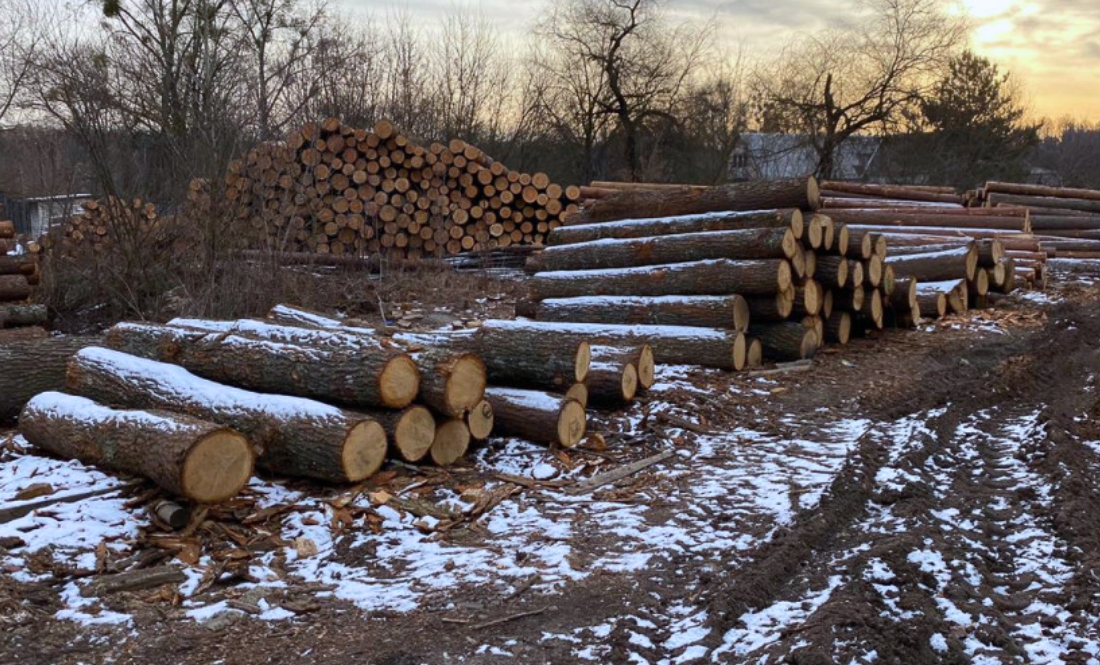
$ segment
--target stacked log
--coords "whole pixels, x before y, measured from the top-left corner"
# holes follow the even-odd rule
[[[20,337],[20,333],[6,333],[3,329],[44,326],[48,317],[45,306],[33,304],[29,300],[33,290],[40,280],[39,264],[36,255],[27,253],[15,254],[11,253],[16,249],[15,229],[13,221],[0,221],[0,342]]]
[[[447,144],[417,145],[384,119],[369,129],[349,127],[335,117],[309,124],[291,133],[285,141],[262,143],[241,159],[231,163],[226,179],[226,195],[237,211],[237,216],[251,225],[258,237],[257,245],[287,252],[361,256],[381,254],[398,260],[524,245],[542,245],[548,232],[560,225],[563,216],[575,210],[580,188],[556,185],[543,173],[528,174],[512,170],[474,146],[456,138]]]

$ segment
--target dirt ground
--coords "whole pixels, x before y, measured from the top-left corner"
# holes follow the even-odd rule
[[[1014,296],[992,309],[906,331],[876,333],[820,354],[812,371],[765,377],[666,367],[648,399],[623,413],[598,416],[583,450],[561,453],[513,441],[493,441],[449,471],[398,467],[353,492],[264,480],[235,506],[208,514],[193,530],[199,552],[153,546],[171,535],[149,523],[141,488],[105,505],[135,522],[131,530],[102,518],[108,546],[0,550],[0,663],[351,663],[398,664],[437,663],[1059,663],[1100,664],[1100,287],[1077,281],[1056,282],[1045,294]],[[153,565],[188,562],[188,582],[98,598],[77,593],[101,573],[134,565],[144,557]],[[574,482],[669,449],[677,454],[621,481],[581,494],[569,493]],[[438,509],[393,507],[385,498],[415,496]],[[29,464],[22,451],[13,450],[0,465]],[[27,542],[45,522],[24,525]]]

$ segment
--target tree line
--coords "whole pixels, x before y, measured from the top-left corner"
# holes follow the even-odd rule
[[[1051,130],[1029,121],[1016,83],[994,63],[966,49],[968,25],[941,0],[869,0],[858,22],[790,39],[792,46],[775,55],[729,51],[719,37],[719,19],[699,21],[680,19],[658,0],[566,0],[546,3],[525,40],[506,33],[473,5],[456,6],[427,26],[407,10],[393,9],[372,17],[344,15],[330,0],[94,0],[61,14],[34,0],[0,0],[0,14],[12,19],[0,28],[0,125],[21,125],[23,140],[37,146],[48,137],[58,158],[79,153],[86,177],[98,192],[136,194],[164,202],[177,201],[190,177],[218,178],[228,162],[259,141],[276,140],[301,123],[336,114],[355,127],[388,117],[418,142],[463,137],[517,169],[544,171],[563,183],[616,179],[714,183],[728,179],[730,159],[745,131],[780,132],[799,136],[820,177],[835,177],[842,148],[855,135],[873,135],[883,139],[882,172],[898,180],[971,187],[988,177],[1019,177],[1029,160],[1055,170],[1064,169],[1089,132],[1075,125],[1054,140]],[[73,180],[72,169],[52,178]]]

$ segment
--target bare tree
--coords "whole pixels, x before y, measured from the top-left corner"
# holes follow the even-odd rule
[[[804,134],[817,159],[816,175],[823,178],[834,177],[839,148],[854,134],[871,132],[890,133],[902,119],[902,112],[926,96],[949,61],[963,46],[966,36],[966,23],[945,11],[943,0],[871,0],[865,19],[851,29],[833,30],[796,40],[797,45],[787,50],[778,61],[761,72],[756,79],[758,96],[772,121]]]
[[[26,91],[27,85],[32,71],[35,55],[41,39],[41,8],[36,6],[32,0],[0,0],[0,83],[0,123],[2,123]]]

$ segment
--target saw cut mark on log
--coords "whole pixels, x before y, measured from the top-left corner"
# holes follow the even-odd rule
[[[488,400],[483,399],[466,413],[466,422],[471,435],[475,440],[482,441],[487,440],[493,431],[494,423],[494,416],[491,404]]]

